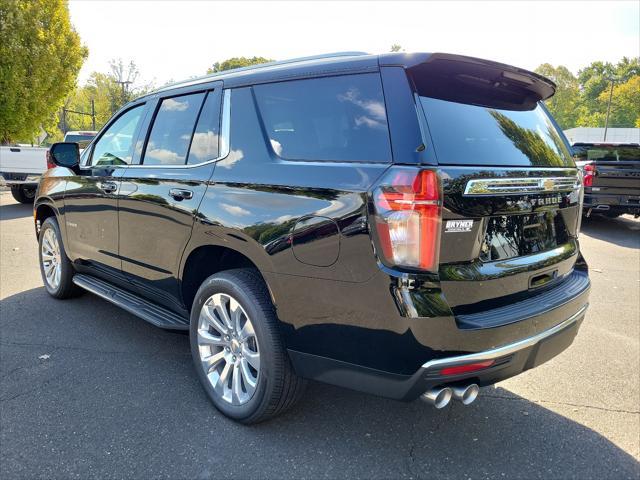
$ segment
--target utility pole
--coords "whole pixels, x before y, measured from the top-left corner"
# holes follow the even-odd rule
[[[122,101],[125,102],[126,102],[126,86],[134,82],[127,80],[124,81],[120,80],[116,80],[116,83],[120,84],[122,89]]]
[[[127,98],[127,86],[135,82],[138,76],[138,70],[133,61],[128,62],[130,63],[126,67],[121,59],[110,61],[110,66],[116,83],[118,83],[121,87],[122,96],[121,101],[126,104]]]
[[[91,101],[91,108],[92,126],[92,130],[95,131],[96,129],[96,124],[95,107],[95,103],[93,98]]]
[[[72,113],[80,115],[91,116],[92,120],[93,130],[95,130],[95,113],[93,99],[92,101],[92,112],[90,113],[68,109],[63,107],[62,115],[63,129],[63,133],[66,133],[67,126],[66,121],[66,113]]]
[[[613,91],[615,79],[613,77],[609,79],[611,82],[610,92],[606,117],[603,142],[606,142],[607,133],[609,121],[611,107]]]

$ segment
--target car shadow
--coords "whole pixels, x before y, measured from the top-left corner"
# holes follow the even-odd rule
[[[581,232],[586,235],[597,239],[613,243],[620,246],[631,248],[640,249],[640,220],[634,219],[631,215],[626,215],[615,218],[610,218],[598,215],[593,215],[588,218],[583,218]]]
[[[68,301],[55,301],[40,287],[3,298],[0,318],[3,389],[3,450],[8,471],[42,471],[43,465],[78,464],[77,476],[104,475],[121,464],[127,465],[128,476],[150,477],[217,478],[232,476],[239,478],[400,478],[639,478],[640,462],[598,432],[557,412],[576,408],[553,403],[555,411],[500,388],[484,388],[475,404],[465,407],[457,403],[439,411],[421,402],[402,403],[318,383],[311,382],[301,402],[285,415],[249,428],[226,419],[215,410],[198,383],[189,352],[188,337],[160,330],[89,293]],[[70,448],[49,459],[47,445],[64,443],[70,431],[84,432]],[[10,400],[24,391],[38,391],[27,402]],[[102,446],[111,444],[114,455],[100,454]],[[52,356],[38,361],[44,351]],[[597,412],[600,419],[612,412]]]
[[[33,215],[33,205],[29,204],[12,203],[10,204],[6,204],[0,205],[0,220],[11,220],[31,216]]]

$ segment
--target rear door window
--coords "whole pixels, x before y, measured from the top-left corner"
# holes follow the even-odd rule
[[[255,86],[254,91],[272,148],[276,154],[285,159],[317,161],[332,161],[391,162],[391,153],[385,105],[380,77],[377,73],[289,81]]]
[[[185,165],[188,152],[197,118],[204,99],[205,93],[191,94],[162,99],[151,130],[145,151],[143,165]]]
[[[520,111],[492,108],[455,102],[423,96],[421,101],[438,159],[439,164],[461,165],[567,167],[574,166],[570,153],[560,133],[555,127],[548,115],[540,105],[531,110]]]

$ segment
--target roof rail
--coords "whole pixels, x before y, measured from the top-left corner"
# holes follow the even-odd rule
[[[259,69],[274,66],[290,64],[314,60],[329,58],[370,55],[366,52],[358,51],[346,51],[342,52],[336,52],[309,56],[270,62],[231,69],[217,72],[169,84],[154,91],[161,91],[169,88],[173,88],[185,84],[189,84],[208,79],[214,79],[219,76],[225,75],[232,73]]]

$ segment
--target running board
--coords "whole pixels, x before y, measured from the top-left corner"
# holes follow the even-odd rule
[[[73,278],[73,283],[86,290],[114,304],[131,313],[156,326],[164,329],[179,330],[189,330],[189,319],[183,317],[169,310],[154,304],[153,303],[127,291],[95,277],[83,274],[75,274]]]

